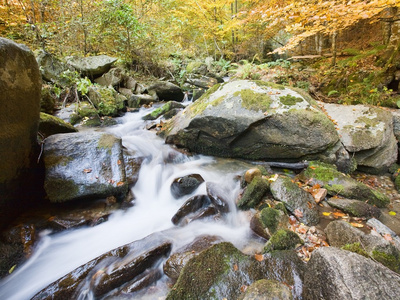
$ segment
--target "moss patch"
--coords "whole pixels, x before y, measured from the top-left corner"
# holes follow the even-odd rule
[[[288,250],[295,249],[296,245],[301,244],[303,244],[303,242],[300,238],[295,232],[285,229],[280,229],[274,234],[266,244],[264,248],[264,252],[270,252],[276,250]]]
[[[347,244],[342,247],[341,248],[341,249],[353,252],[363,256],[369,258],[369,256],[367,252],[362,248],[360,243],[358,241],[357,243]]]
[[[282,85],[271,82],[269,82],[258,80],[253,81],[260,87],[269,87],[275,89],[283,90],[286,88]]]
[[[99,140],[97,148],[98,147],[99,149],[103,149],[107,150],[109,154],[111,154],[111,150],[114,144],[115,144],[116,138],[113,136],[109,134],[103,134]]]
[[[291,95],[287,95],[285,96],[281,96],[279,99],[281,103],[288,106],[292,106],[296,104],[297,103],[305,101],[302,98],[293,96]]]
[[[397,273],[400,273],[400,258],[399,256],[395,256],[381,251],[373,250],[372,253],[371,257],[375,260],[379,262],[393,271]]]
[[[240,96],[240,97],[242,101],[242,107],[243,107],[250,110],[257,111],[261,110],[264,111],[268,110],[272,102],[272,99],[265,93],[256,92],[250,89],[244,89],[239,91],[238,91],[233,94],[235,97]]]
[[[49,198],[51,202],[63,202],[67,200],[75,199],[78,196],[79,192],[79,188],[75,183],[75,182],[71,180],[55,179],[50,179],[52,180],[47,180],[45,184],[45,188],[47,195]]]
[[[277,230],[278,226],[280,213],[275,209],[268,207],[261,210],[260,217],[261,222],[264,227],[269,229],[269,232],[273,233]]]
[[[246,210],[252,208],[253,208],[261,202],[262,198],[268,190],[269,188],[269,182],[265,179],[261,177],[254,177],[250,184],[248,185],[243,194],[237,205],[239,209]]]
[[[207,101],[207,99],[206,98],[197,100],[195,103],[190,106],[190,111],[193,115],[197,115],[202,113],[208,106],[216,106],[220,104],[225,98],[225,96],[222,96],[212,101]]]

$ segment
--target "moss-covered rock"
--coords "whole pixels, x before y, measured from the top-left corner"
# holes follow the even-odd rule
[[[288,250],[295,249],[297,245],[302,244],[303,244],[303,242],[300,238],[295,232],[285,229],[281,229],[271,236],[271,237],[265,245],[264,248],[264,252],[269,252],[277,250]]]
[[[260,176],[255,176],[257,177],[254,177],[250,184],[246,187],[240,199],[238,200],[237,205],[239,209],[246,210],[252,208],[253,208],[261,202],[262,198],[266,193],[267,192],[269,187],[269,183],[268,180]]]
[[[154,120],[165,114],[173,109],[180,108],[184,108],[185,106],[180,103],[174,101],[170,101],[168,102],[162,106],[156,109],[152,112],[144,116],[143,115],[143,120]]]
[[[42,112],[40,113],[39,132],[44,136],[42,137],[47,137],[53,134],[62,133],[76,132],[78,130],[75,128],[70,124],[57,117]]]
[[[265,207],[259,212],[255,214],[251,220],[250,224],[250,228],[258,235],[268,240],[278,229],[287,229],[289,225],[289,219],[287,215],[283,211],[279,210],[269,207]]]
[[[41,99],[40,103],[41,111],[42,112],[49,114],[53,114],[55,107],[57,99],[56,95],[54,94],[53,89],[51,85],[44,85],[42,86],[41,95]]]
[[[379,208],[370,205],[362,201],[358,200],[349,199],[345,199],[333,197],[327,200],[328,204],[345,212],[357,217],[365,217],[369,218],[373,217],[378,218],[382,214]]]
[[[116,92],[113,88],[109,87],[96,87],[94,86],[89,88],[88,96],[97,109],[98,114],[102,116],[118,116],[120,112],[122,112],[125,108],[124,100],[126,100],[126,98]]]
[[[341,249],[353,252],[363,256],[369,258],[369,256],[368,254],[365,250],[361,245],[360,242],[354,242],[356,243],[347,244],[341,247]]]
[[[289,287],[285,284],[278,281],[262,279],[257,281],[248,287],[244,295],[237,298],[240,300],[251,300],[262,299],[269,300],[267,299],[274,300],[272,299],[281,300],[288,300],[292,299],[292,295]]]
[[[385,207],[390,202],[389,198],[380,192],[371,188],[364,184],[338,171],[335,166],[319,162],[311,161],[306,169],[300,174],[300,178],[305,182],[307,181],[313,184],[317,183],[321,186],[327,189],[330,195],[340,195],[346,198],[362,200],[371,205],[375,205],[378,207]]]

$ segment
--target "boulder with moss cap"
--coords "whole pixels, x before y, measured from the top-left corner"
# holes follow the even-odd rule
[[[172,119],[165,127],[166,142],[187,148],[192,151],[214,156],[243,158],[254,160],[299,160],[315,157],[334,163],[343,157],[349,162],[348,154],[341,146],[338,135],[333,124],[311,99],[292,89],[271,83],[254,81],[240,80],[214,85],[208,92]]]

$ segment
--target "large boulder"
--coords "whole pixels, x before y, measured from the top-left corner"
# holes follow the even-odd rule
[[[360,255],[333,247],[321,247],[313,252],[305,273],[304,284],[303,299],[308,300],[333,299],[369,299],[373,300],[390,299],[397,299],[400,292],[400,277],[389,269],[375,262]]]
[[[66,62],[70,65],[83,75],[85,76],[94,77],[100,76],[105,73],[111,68],[112,64],[116,62],[118,58],[114,58],[106,55],[98,55],[100,56],[80,57],[68,57]]]
[[[44,138],[54,134],[65,133],[77,132],[78,130],[70,124],[59,118],[42,112],[40,114],[39,132],[42,136]]]
[[[341,141],[348,152],[353,154],[359,169],[377,173],[384,172],[397,160],[397,142],[393,132],[393,118],[391,112],[375,107],[370,107],[362,105],[348,105],[328,104],[323,104],[328,115],[336,121]]]
[[[110,87],[119,86],[124,81],[127,76],[125,72],[122,68],[113,68],[104,74],[100,77],[95,79],[94,81],[98,84],[106,87]]]
[[[156,82],[147,88],[148,93],[153,96],[157,96],[159,101],[169,101],[171,100],[181,102],[183,101],[184,95],[180,87],[172,83],[164,81],[159,81],[161,82]]]
[[[42,50],[40,50],[36,57],[37,62],[40,67],[40,70],[42,77],[45,81],[52,82],[56,82],[60,80],[60,76],[62,72],[66,71],[68,69],[66,65],[54,56],[51,54]]]
[[[16,213],[27,204],[34,203],[35,190],[39,190],[39,184],[35,186],[33,179],[39,177],[32,173],[36,164],[37,157],[35,151],[39,119],[41,92],[41,77],[36,60],[32,52],[26,47],[4,38],[0,38],[0,88],[1,92],[0,99],[0,153],[2,158],[0,162],[0,229]],[[34,176],[27,180],[27,176]]]
[[[122,150],[121,140],[110,134],[91,132],[56,134],[49,137],[45,140],[44,150],[43,154],[46,172],[45,177],[45,189],[48,197],[51,202],[63,202],[88,198],[104,198],[110,196],[115,196],[119,198],[125,197],[128,191],[128,186],[124,166],[124,161]]]
[[[266,82],[240,80],[214,86],[202,97],[172,119],[165,128],[166,142],[187,148],[192,151],[209,155],[225,157],[234,157],[255,160],[301,160],[314,157],[334,163],[341,159],[348,160],[348,154],[341,146],[338,135],[333,124],[328,118],[308,96],[304,97],[294,90],[278,85]]]

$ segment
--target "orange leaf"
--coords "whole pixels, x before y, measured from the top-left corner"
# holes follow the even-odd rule
[[[119,166],[121,164],[121,160],[118,160],[117,163]]]
[[[117,183],[118,188],[119,187],[124,185],[124,182],[121,181]]]
[[[86,168],[88,169],[84,169],[83,172],[86,173],[91,173],[92,171],[92,169],[90,168]]]
[[[240,289],[240,290],[242,293],[246,292],[246,291],[248,287],[249,286],[243,285],[242,285]]]
[[[261,254],[255,254],[255,259],[260,262],[264,260],[264,256]]]
[[[353,223],[349,223],[354,227],[361,228],[365,226],[359,223],[357,223],[351,222]]]
[[[334,212],[332,213],[336,218],[343,217],[347,214],[345,214],[341,212]]]
[[[296,209],[295,208],[294,215],[298,218],[302,218],[303,216],[303,214],[300,210]]]
[[[233,269],[235,272],[238,271],[238,265],[236,264],[234,264]]]
[[[383,237],[385,240],[392,241],[393,239],[391,235],[389,234],[384,234]]]
[[[309,168],[315,170],[317,168],[314,166],[309,166]]]

